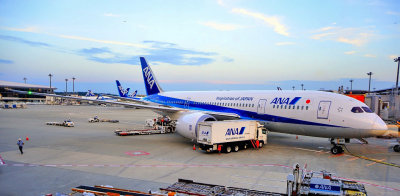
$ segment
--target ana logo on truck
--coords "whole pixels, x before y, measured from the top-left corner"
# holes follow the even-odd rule
[[[243,135],[245,128],[246,127],[241,127],[240,131],[239,128],[228,128],[226,132],[225,136],[236,135]]]

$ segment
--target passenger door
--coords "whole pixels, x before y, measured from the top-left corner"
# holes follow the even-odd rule
[[[258,103],[257,109],[257,113],[260,114],[265,114],[265,109],[267,100],[265,99],[260,99]]]
[[[331,101],[320,101],[317,112],[317,118],[320,119],[328,119],[329,115],[330,105],[331,107]]]

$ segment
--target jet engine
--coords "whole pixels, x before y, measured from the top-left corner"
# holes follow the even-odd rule
[[[197,127],[198,123],[208,121],[216,121],[216,118],[210,115],[199,112],[195,112],[197,113],[193,113],[185,114],[181,115],[176,122],[176,132],[186,138],[192,139],[196,139],[197,133]]]

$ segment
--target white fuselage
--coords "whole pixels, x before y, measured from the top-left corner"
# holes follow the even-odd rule
[[[258,91],[194,91],[164,92],[148,96],[143,99],[159,104],[186,109],[190,112],[208,111],[238,114],[241,119],[246,119],[257,120],[264,124],[270,131],[319,137],[334,138],[358,138],[382,135],[387,129],[386,125],[379,116],[374,113],[362,110],[363,107],[369,109],[367,105],[353,98],[339,94],[317,91],[291,91],[262,90]],[[356,113],[351,111],[356,107],[361,108]]]

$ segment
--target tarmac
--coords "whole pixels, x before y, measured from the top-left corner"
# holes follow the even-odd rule
[[[351,153],[393,164],[387,165],[360,158],[347,153],[340,155],[331,155],[329,139],[301,136],[275,133],[268,133],[268,144],[261,149],[248,149],[230,153],[209,153],[199,150],[194,151],[192,142],[175,133],[169,134],[131,136],[116,136],[113,130],[138,128],[143,127],[145,120],[155,118],[156,114],[150,110],[115,107],[92,106],[28,105],[26,109],[0,109],[0,195],[41,195],[51,193],[70,193],[72,188],[81,185],[111,185],[118,188],[146,191],[151,190],[156,191],[176,182],[180,178],[193,180],[199,182],[281,193],[286,193],[286,178],[294,164],[307,165],[307,169],[315,171],[327,170],[336,176],[357,181],[364,184],[369,195],[400,195],[400,167],[400,153],[393,152],[394,139],[368,138],[369,144],[362,144],[355,140],[345,146]],[[44,125],[50,121],[62,121],[70,118],[75,123],[75,127],[63,127]],[[119,120],[119,123],[89,123],[87,119],[96,115],[102,118]],[[23,155],[21,155],[16,144],[19,137],[25,142]]]

